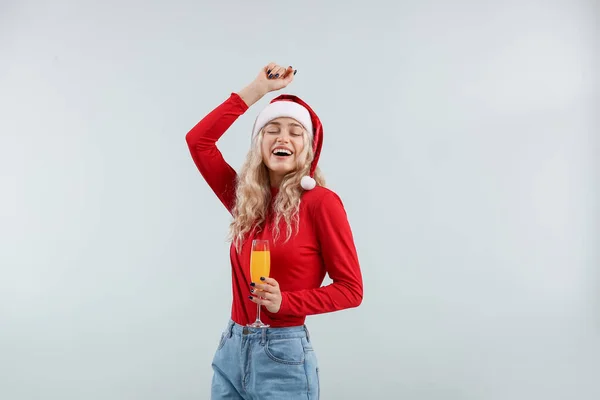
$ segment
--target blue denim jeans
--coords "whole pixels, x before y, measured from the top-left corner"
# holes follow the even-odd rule
[[[233,399],[240,400],[295,400],[319,400],[319,372],[317,360],[306,326],[275,328],[248,328],[230,321],[223,333],[212,363],[213,373],[211,392],[211,400]]]

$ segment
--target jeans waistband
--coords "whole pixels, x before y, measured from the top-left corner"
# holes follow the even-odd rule
[[[238,324],[231,320],[229,320],[226,332],[230,338],[232,335],[252,337],[253,336],[265,338],[297,338],[306,337],[309,342],[310,340],[310,335],[306,325],[286,327],[280,327],[258,328],[249,327]]]

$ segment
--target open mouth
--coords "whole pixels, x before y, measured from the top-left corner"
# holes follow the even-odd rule
[[[273,155],[280,157],[287,157],[292,155],[294,153],[289,150],[284,148],[275,148],[272,152]]]

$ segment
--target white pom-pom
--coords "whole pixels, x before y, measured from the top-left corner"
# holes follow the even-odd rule
[[[312,177],[308,176],[303,176],[301,180],[301,185],[303,189],[307,190],[311,190],[316,186],[316,182]]]

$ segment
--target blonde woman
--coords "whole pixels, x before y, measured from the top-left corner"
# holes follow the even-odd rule
[[[271,63],[263,68],[252,82],[240,91],[231,95],[207,115],[187,133],[186,138],[194,163],[208,184],[232,216],[230,257],[232,272],[232,303],[230,319],[214,355],[211,399],[318,399],[320,387],[318,363],[305,321],[306,316],[332,312],[359,306],[363,296],[362,276],[353,237],[342,202],[337,194],[324,187],[324,179],[317,165],[323,141],[323,129],[319,118],[307,103],[294,95],[281,95],[272,100],[258,115],[252,130],[251,145],[246,161],[238,175],[224,159],[215,144],[237,119],[266,94],[286,87],[295,79],[296,70]],[[252,283],[250,271],[250,256],[254,239],[269,240],[271,264],[269,276]],[[257,307],[262,310],[259,318],[269,327],[252,327],[257,318]],[[326,272],[333,282],[321,288]]]

